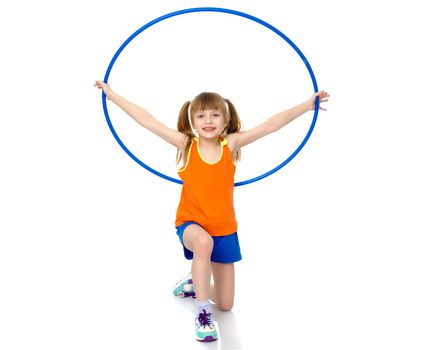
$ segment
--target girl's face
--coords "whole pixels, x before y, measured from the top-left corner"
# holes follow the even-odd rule
[[[219,138],[226,126],[226,121],[224,116],[221,110],[215,109],[207,109],[205,110],[199,110],[194,113],[193,126],[198,133],[200,138],[201,137],[208,139],[212,139]]]

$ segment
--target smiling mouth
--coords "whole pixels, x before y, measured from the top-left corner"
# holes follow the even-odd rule
[[[202,129],[207,132],[211,132],[215,130],[217,128],[213,127],[206,127]]]

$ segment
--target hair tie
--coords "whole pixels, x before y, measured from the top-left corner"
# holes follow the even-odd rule
[[[223,100],[225,104],[226,108],[226,112],[229,119],[230,115],[229,108],[227,100],[224,98],[223,99]]]
[[[197,133],[195,129],[192,124],[191,117],[191,105],[192,101],[189,101],[188,112],[188,121],[191,128],[193,134],[196,136]]]

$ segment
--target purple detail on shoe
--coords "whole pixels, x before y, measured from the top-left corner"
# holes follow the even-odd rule
[[[202,326],[209,326],[211,329],[211,313],[207,313],[205,309],[202,309],[203,312],[199,314],[198,319]]]
[[[208,336],[206,337],[204,339],[200,340],[197,341],[204,342],[211,342],[217,340],[217,339],[212,336]]]
[[[189,297],[196,298],[196,295],[194,291],[190,291],[192,292],[184,292],[184,297]]]
[[[192,279],[189,279],[187,283],[189,284],[193,284],[193,283]]]

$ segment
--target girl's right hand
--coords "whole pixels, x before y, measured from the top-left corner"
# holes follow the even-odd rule
[[[110,96],[109,96],[112,91],[109,85],[105,83],[102,81],[96,81],[94,85],[96,87],[99,89],[102,89],[105,94],[108,100],[109,99],[110,101]]]

